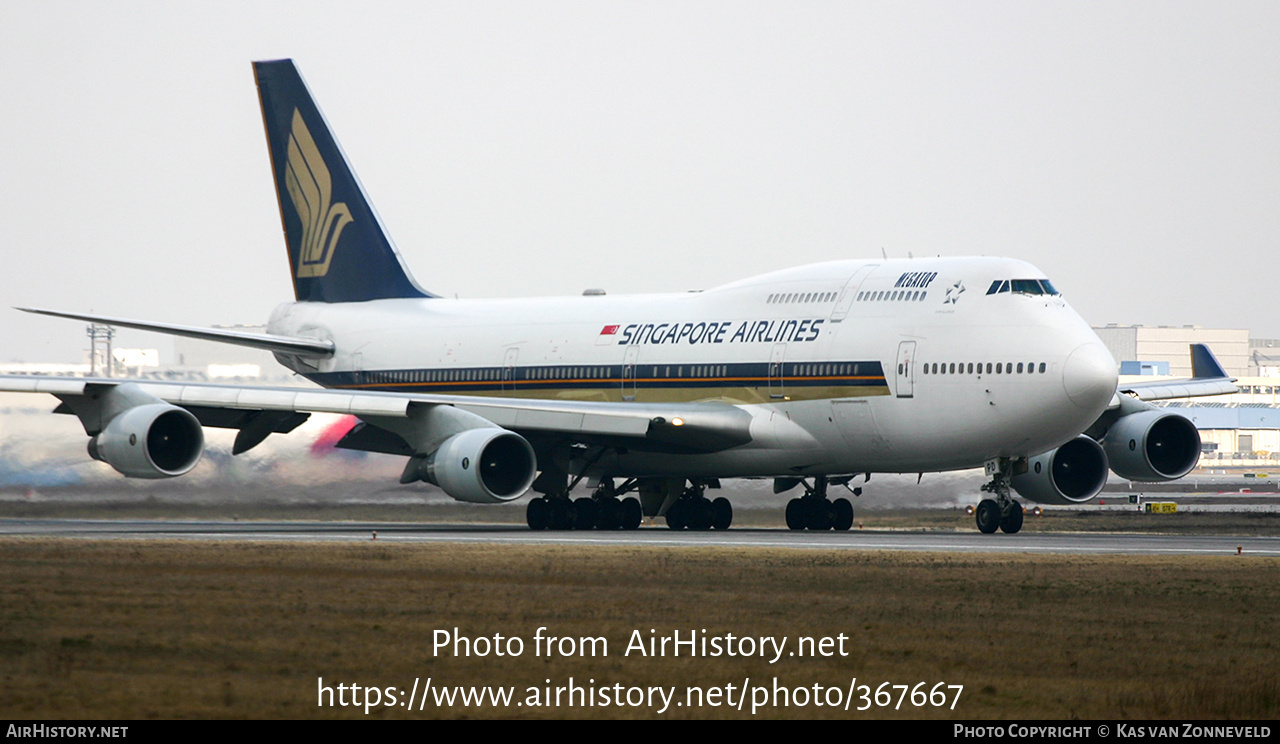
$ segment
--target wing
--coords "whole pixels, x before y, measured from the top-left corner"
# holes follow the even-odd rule
[[[273,432],[290,431],[314,412],[355,415],[375,427],[399,431],[432,408],[447,407],[473,415],[493,425],[521,433],[563,436],[574,441],[663,452],[710,453],[749,443],[752,415],[734,405],[714,402],[657,404],[542,400],[431,394],[414,394],[277,387],[257,387],[109,379],[0,376],[0,391],[49,393],[63,401],[57,412],[78,414],[91,437],[101,431],[118,410],[95,411],[93,403],[119,388],[132,401],[162,402],[188,410],[202,425],[240,429],[236,452],[243,452]],[[383,446],[356,446],[351,448],[410,454],[421,449],[408,442],[395,443],[398,435],[377,438],[357,433],[346,445],[383,442]]]
[[[1145,401],[1230,394],[1239,392],[1234,379],[1230,377],[1207,346],[1202,344],[1190,344],[1193,374],[1192,378],[1143,382],[1121,383],[1109,407],[1114,410],[1120,406],[1119,396],[1123,395]]]

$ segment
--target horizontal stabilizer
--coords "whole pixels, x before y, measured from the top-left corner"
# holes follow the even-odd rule
[[[39,309],[19,307],[15,309],[31,313],[167,334],[250,347],[269,351],[313,357],[331,357],[335,351],[332,341],[239,331],[149,322],[106,316],[69,313]]]

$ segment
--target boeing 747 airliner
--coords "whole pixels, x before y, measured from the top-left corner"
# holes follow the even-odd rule
[[[203,426],[236,428],[235,454],[297,426],[313,411],[353,414],[361,421],[337,446],[405,456],[402,482],[427,481],[459,501],[499,504],[536,490],[526,512],[532,529],[635,529],[645,517],[663,517],[672,529],[728,529],[733,511],[729,500],[705,495],[727,477],[773,477],[777,492],[801,488],[784,515],[790,529],[848,530],[854,521],[850,500],[829,498],[828,489],[877,472],[920,473],[984,467],[990,479],[975,516],[981,532],[1018,532],[1024,512],[1011,493],[1045,504],[1086,503],[1101,490],[1109,469],[1131,480],[1163,481],[1185,476],[1199,461],[1200,436],[1188,420],[1149,405],[1145,400],[1233,392],[1235,387],[1206,348],[1193,348],[1195,379],[1118,388],[1116,362],[1042,271],[1022,261],[1000,258],[844,260],[786,269],[694,293],[475,300],[446,299],[420,287],[406,268],[292,61],[256,62],[254,66],[296,297],[275,310],[264,335],[72,313],[34,312],[271,349],[281,364],[317,383],[316,390],[95,379],[0,377],[0,390],[52,393],[62,401],[55,411],[79,416],[89,437],[89,453],[129,477],[166,478],[189,473],[204,452]],[[585,479],[593,494],[573,500],[569,494]]]

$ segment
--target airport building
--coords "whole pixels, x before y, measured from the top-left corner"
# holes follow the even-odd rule
[[[1125,326],[1110,324],[1092,328],[1122,367],[1121,374],[1156,374],[1177,377],[1191,377],[1189,345],[1197,343],[1209,345],[1229,376],[1238,377],[1251,376],[1249,331],[1244,329],[1210,329],[1197,326]],[[1138,371],[1133,365],[1150,365],[1155,363],[1164,363],[1159,371]]]

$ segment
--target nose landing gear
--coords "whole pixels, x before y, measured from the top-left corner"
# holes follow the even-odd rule
[[[995,497],[983,499],[978,505],[975,513],[976,523],[980,533],[992,534],[999,530],[1009,534],[1015,534],[1022,529],[1024,518],[1023,508],[1010,494],[1009,480],[1013,465],[1007,460],[1001,460],[999,469],[991,473],[993,477],[992,481],[982,486],[981,491],[992,493]]]

